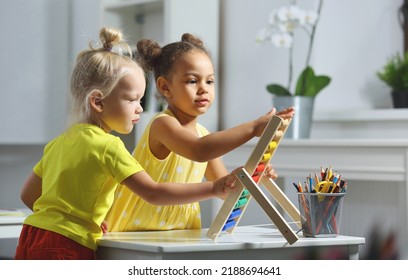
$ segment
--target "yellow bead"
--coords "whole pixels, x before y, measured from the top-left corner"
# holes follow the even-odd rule
[[[262,158],[262,162],[266,162],[270,160],[271,156],[271,154],[269,153],[265,153]]]

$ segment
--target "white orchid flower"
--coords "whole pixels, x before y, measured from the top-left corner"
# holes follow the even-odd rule
[[[282,22],[291,21],[295,21],[299,19],[299,16],[301,12],[301,10],[298,6],[294,5],[289,5],[291,6],[284,6],[278,9],[277,14],[277,18]]]
[[[288,33],[275,33],[271,38],[272,43],[277,47],[290,48],[292,45],[293,41],[293,37]]]
[[[307,50],[306,61],[306,66],[299,78],[297,83],[302,80],[302,85],[305,85],[305,79],[316,81],[313,77],[307,77],[306,71],[313,73],[313,70],[310,65],[310,59],[312,51],[314,36],[319,19],[323,2],[325,0],[318,0],[318,6],[317,11],[301,9],[296,4],[297,0],[290,0],[290,4],[273,10],[269,15],[268,23],[266,27],[258,31],[256,38],[256,43],[263,43],[270,42],[276,47],[290,49],[288,61],[289,65],[288,70],[288,82],[286,87],[279,84],[274,84],[273,87],[268,87],[268,91],[273,94],[281,95],[285,95],[289,94],[294,95],[300,95],[304,94],[303,88],[291,93],[293,70],[293,61],[294,51],[293,53],[294,43],[295,29],[299,29],[304,32],[309,38],[309,46]],[[315,95],[330,82],[330,78],[326,76],[319,76],[319,82],[323,87],[311,89]]]
[[[266,41],[271,37],[271,33],[269,29],[267,28],[263,28],[257,32],[256,37],[255,39],[257,43],[262,43]]]
[[[299,26],[299,22],[297,21],[289,21],[285,22],[281,22],[278,26],[280,32],[285,33],[293,33],[295,29]]]
[[[300,24],[303,25],[307,25],[314,26],[316,23],[318,19],[318,15],[316,12],[312,10],[307,10],[309,11],[304,11],[299,19]]]

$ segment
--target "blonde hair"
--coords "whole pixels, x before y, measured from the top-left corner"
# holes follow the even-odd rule
[[[96,44],[90,41],[89,49],[83,51],[78,54],[71,78],[70,88],[71,96],[71,112],[70,123],[91,123],[91,110],[89,98],[92,93],[97,90],[101,92],[104,98],[110,94],[121,78],[127,75],[134,69],[140,67],[132,58],[132,52],[129,46],[123,39],[123,35],[121,31],[114,28],[102,27],[99,34],[100,39],[100,43]]]

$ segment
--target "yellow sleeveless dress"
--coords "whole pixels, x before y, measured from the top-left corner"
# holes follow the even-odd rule
[[[135,231],[162,230],[185,229],[201,229],[201,219],[200,206],[198,202],[190,204],[165,206],[158,206],[150,204],[121,184],[116,190],[114,202],[106,218],[110,232]],[[172,152],[163,160],[157,159],[151,152],[149,145],[149,136],[151,124],[154,119],[161,117],[174,117],[169,110],[165,110],[156,115],[149,123],[138,143],[133,154],[144,169],[156,182],[162,182],[196,183],[203,181],[207,163],[196,162],[178,155]],[[196,128],[198,133],[201,137],[208,134],[208,130],[198,123]]]

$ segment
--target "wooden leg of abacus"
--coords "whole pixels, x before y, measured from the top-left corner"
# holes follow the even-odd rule
[[[300,229],[301,227],[300,213],[298,209],[288,198],[281,189],[273,180],[269,178],[263,177],[261,182],[262,184],[269,192],[274,198],[275,200],[282,208],[291,218],[296,224]]]
[[[252,180],[250,175],[246,171],[245,169],[241,169],[237,174],[239,181],[246,187],[257,202],[272,221],[288,242],[289,244],[293,244],[298,240],[298,236],[295,234],[290,226],[264,193],[261,190],[257,184]]]

